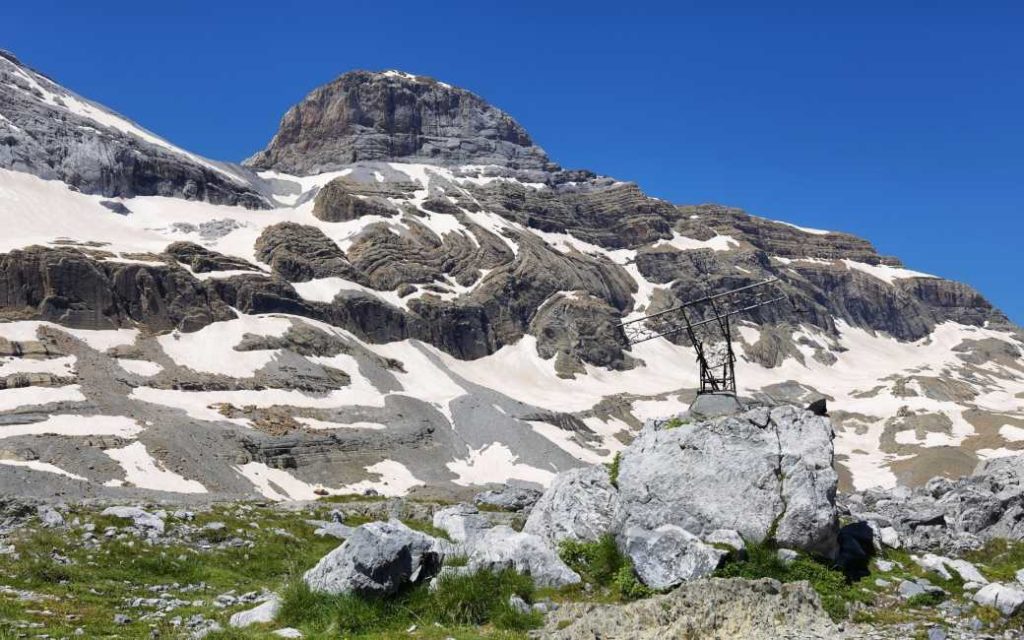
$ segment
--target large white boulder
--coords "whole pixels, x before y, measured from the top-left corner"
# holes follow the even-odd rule
[[[558,474],[549,487],[534,506],[523,528],[524,532],[538,535],[554,546],[566,539],[593,541],[611,531],[615,515],[619,508],[618,490],[610,483],[609,469],[602,464],[590,467],[574,469]]]
[[[108,516],[131,520],[135,526],[141,529],[148,529],[158,533],[163,533],[165,528],[165,520],[158,514],[150,513],[139,507],[131,506],[116,506],[107,508],[100,514],[103,516]]]
[[[839,523],[834,501],[838,477],[833,468],[833,430],[829,419],[787,405],[770,410],[762,407],[736,416],[666,428],[650,423],[622,454],[618,478],[618,511],[614,528],[621,533],[632,528],[651,530],[670,523],[702,538],[718,529],[736,529],[747,541],[761,541],[773,534],[779,545],[829,557],[834,557]]]
[[[559,587],[580,582],[580,577],[561,560],[554,548],[544,538],[525,532],[517,532],[509,527],[502,525],[487,530],[468,545],[468,562],[469,572],[484,570],[498,571],[508,568],[513,568],[518,572],[532,577],[537,585],[544,587]]]
[[[357,593],[364,595],[383,595],[396,593],[403,585],[429,579],[439,570],[444,557],[444,546],[440,541],[412,529],[397,521],[367,523],[356,528],[345,542],[325,556],[304,575],[305,582],[314,591],[332,594]]]

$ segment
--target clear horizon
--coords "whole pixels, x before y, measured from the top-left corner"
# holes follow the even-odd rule
[[[61,84],[120,113],[186,149],[219,160],[240,161],[267,144],[284,112],[312,89],[351,69],[399,69],[469,89],[516,118],[557,163],[639,183],[647,193],[677,203],[719,202],[765,218],[859,235],[913,269],[968,283],[1019,324],[1024,323],[1024,304],[1017,278],[1024,274],[1024,256],[1017,244],[1024,235],[1024,131],[1019,122],[1024,109],[1024,8],[936,5],[927,12],[890,2],[831,10],[809,2],[774,6],[771,13],[758,4],[705,7],[646,4],[643,11],[620,5],[452,2],[439,9],[419,4],[352,2],[290,11],[277,3],[182,3],[154,8],[125,2],[104,3],[104,12],[69,2],[40,2],[9,8],[0,29],[0,46]]]

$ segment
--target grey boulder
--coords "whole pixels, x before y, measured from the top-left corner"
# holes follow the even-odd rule
[[[829,419],[787,405],[770,410],[761,408],[738,415],[665,429],[649,423],[633,443],[623,451],[618,478],[619,511],[615,523],[619,532],[634,527],[652,530],[664,524],[674,524],[701,538],[718,529],[734,529],[748,541],[761,542],[773,533],[779,545],[829,557],[835,555],[838,524],[835,497],[838,478],[833,468],[833,430]],[[544,496],[533,513],[540,511],[548,496]],[[557,522],[548,526],[558,532]]]
[[[244,611],[238,612],[232,615],[229,620],[230,627],[243,628],[255,624],[269,623],[273,621],[280,609],[281,605],[280,599],[274,594],[272,597],[254,608]]]
[[[524,532],[537,535],[554,545],[566,539],[593,541],[611,530],[615,516],[619,508],[619,493],[611,483],[608,469],[601,464],[590,467],[570,470],[557,475],[548,488],[534,506],[523,528]]]
[[[395,593],[404,585],[429,579],[440,569],[444,556],[443,545],[437,540],[425,534],[413,530],[398,521],[373,522],[357,527],[343,544],[323,557],[314,567],[305,573],[304,580],[311,590],[331,594],[354,593],[362,595],[386,595]]]
[[[435,512],[432,519],[433,526],[445,531],[454,543],[464,543],[480,537],[491,525],[475,506],[463,504],[458,504]]]
[[[64,517],[55,509],[49,506],[40,506],[38,509],[38,513],[40,520],[44,527],[53,528],[63,527],[65,523]]]
[[[164,520],[157,515],[148,512],[138,507],[130,506],[116,506],[107,508],[100,514],[103,516],[110,516],[125,519],[130,519],[137,528],[144,529],[149,529],[158,533],[163,533],[165,526]]]
[[[520,573],[531,576],[538,586],[547,587],[559,587],[580,582],[580,577],[561,560],[552,546],[539,536],[524,532],[517,532],[509,527],[501,525],[487,530],[468,547],[468,565],[470,573],[482,570],[498,571],[511,568]]]
[[[728,553],[704,543],[694,535],[675,525],[664,525],[652,531],[631,528],[624,534],[623,546],[640,580],[650,588],[663,590],[691,580],[709,575],[717,568]]]
[[[1010,616],[1017,612],[1024,603],[1024,591],[1016,587],[997,583],[990,583],[977,591],[972,599],[979,604],[996,608],[1006,616]]]

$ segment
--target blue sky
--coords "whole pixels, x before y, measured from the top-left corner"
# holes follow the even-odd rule
[[[0,45],[74,90],[110,106],[181,146],[217,159],[240,160],[266,144],[284,111],[311,89],[348,70],[398,68],[469,88],[515,116],[558,163],[636,181],[652,195],[683,203],[718,202],[744,208],[754,214],[813,227],[844,230],[870,239],[884,253],[900,256],[909,267],[971,283],[1019,323],[1024,323],[1024,250],[1024,6],[1018,3],[785,3],[421,2],[244,2],[37,2],[6,5],[0,23]]]

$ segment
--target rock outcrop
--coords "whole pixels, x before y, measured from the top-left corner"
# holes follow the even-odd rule
[[[822,608],[817,595],[806,582],[783,584],[767,579],[754,581],[715,578],[695,581],[666,594],[623,605],[566,604],[548,617],[542,635],[553,640],[591,640],[610,637],[632,640],[723,638],[742,638],[746,640],[813,639],[829,640],[843,636]]]
[[[535,145],[525,130],[509,116],[470,92],[431,79],[393,71],[378,73],[354,70],[315,90],[285,114],[278,131],[267,148],[246,161],[249,166],[298,175],[309,175],[339,169],[353,162],[369,160],[399,160],[452,164],[494,164],[528,168],[545,168],[550,164],[543,151]]]
[[[902,486],[891,490],[870,490],[849,496],[845,504],[852,516],[869,522],[877,534],[878,542],[886,546],[923,551],[956,552],[977,548],[993,537],[1024,541],[1024,456],[1011,456],[983,461],[972,475],[955,480],[939,477],[933,479],[922,487],[911,489]]]

